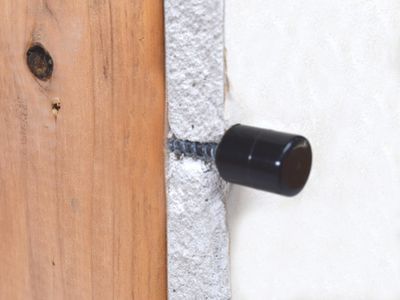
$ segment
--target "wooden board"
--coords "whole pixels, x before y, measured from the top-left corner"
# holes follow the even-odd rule
[[[0,6],[0,299],[124,299],[153,300],[166,298],[166,251],[164,173],[164,62],[162,0],[1,0]],[[51,55],[54,66],[52,77],[46,81],[36,78],[27,66],[27,51],[31,44],[41,44]]]

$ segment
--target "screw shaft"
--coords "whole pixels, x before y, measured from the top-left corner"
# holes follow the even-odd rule
[[[169,151],[173,152],[178,156],[182,156],[190,157],[194,159],[198,159],[209,162],[215,160],[215,156],[217,145],[217,143],[211,143],[213,142],[205,143],[195,142],[186,140],[182,140],[174,138],[170,138],[168,141],[168,147]]]

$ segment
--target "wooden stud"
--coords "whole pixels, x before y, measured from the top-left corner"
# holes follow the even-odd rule
[[[0,4],[0,278],[0,299],[127,299],[150,300],[166,299],[166,221],[164,179],[164,57],[162,0],[71,0],[67,1],[47,0],[2,0]],[[27,63],[28,51],[34,45],[41,45],[52,58],[53,69],[50,75],[43,68],[37,71],[45,77],[35,76]],[[47,66],[39,63],[40,69]]]

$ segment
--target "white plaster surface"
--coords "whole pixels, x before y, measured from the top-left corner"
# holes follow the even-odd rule
[[[199,299],[230,299],[229,252],[228,235],[226,223],[225,196],[225,185],[221,180],[214,166],[188,158],[178,158],[170,153],[167,164],[168,228],[168,293],[171,300],[180,299],[184,300]],[[218,141],[224,131],[224,114],[223,4],[223,0],[165,0],[165,14],[167,65],[167,84],[169,135],[186,140],[206,142],[207,141]]]
[[[231,123],[237,122],[302,134],[309,138],[313,146],[314,164],[309,182],[304,191],[296,198],[286,198],[235,186],[227,203],[231,236],[232,288],[233,300],[296,299],[331,299],[335,300],[372,299],[383,300],[400,299],[400,0],[302,0],[228,0],[226,4],[226,42],[230,93],[227,100],[227,113]]]

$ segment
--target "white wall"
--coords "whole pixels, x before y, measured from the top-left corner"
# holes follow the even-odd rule
[[[229,223],[231,238],[232,287],[234,300],[283,299],[400,299],[400,0],[226,0],[226,25],[227,69],[230,85],[226,108],[230,123],[237,122],[301,134],[309,138],[313,146],[314,164],[309,183],[301,194],[294,198],[286,198],[235,186],[228,202]]]

